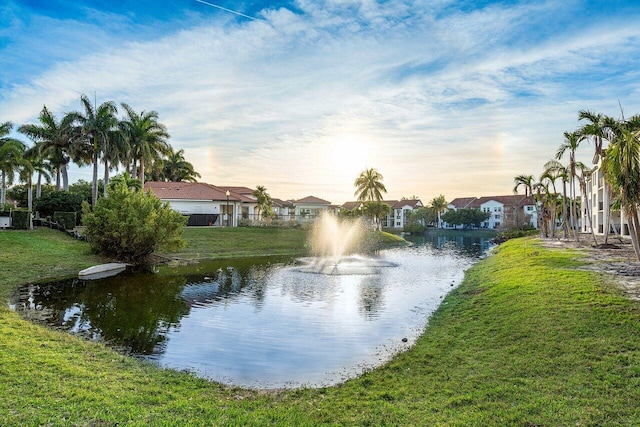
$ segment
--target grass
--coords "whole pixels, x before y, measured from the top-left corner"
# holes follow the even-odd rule
[[[449,294],[414,347],[380,368],[336,387],[273,392],[269,393],[221,386],[178,372],[163,370],[118,354],[101,345],[38,326],[24,320],[4,306],[0,308],[0,425],[301,425],[501,425],[528,426],[557,425],[640,425],[640,307],[595,273],[575,269],[580,265],[580,253],[543,248],[531,239],[516,239],[503,244],[494,255],[481,261],[468,272],[462,285]],[[0,273],[0,291],[5,297],[17,284],[68,273],[98,261],[82,243],[42,228],[36,232],[0,232],[0,247],[3,251]]]

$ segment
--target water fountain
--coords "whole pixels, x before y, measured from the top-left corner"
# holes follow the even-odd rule
[[[393,263],[369,256],[364,255],[368,248],[366,226],[360,219],[350,220],[342,220],[333,215],[325,214],[315,224],[310,237],[310,251],[313,256],[299,259],[304,265],[296,270],[301,272],[334,275],[369,274],[374,274],[378,268],[398,266]]]

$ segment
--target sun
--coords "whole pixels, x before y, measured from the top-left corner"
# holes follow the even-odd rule
[[[354,134],[341,134],[333,136],[327,146],[327,159],[333,172],[338,175],[355,178],[361,171],[365,169],[370,160],[374,142],[368,142],[362,135]]]

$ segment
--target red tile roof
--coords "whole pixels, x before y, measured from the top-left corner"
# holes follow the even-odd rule
[[[406,199],[395,202],[392,206],[392,209],[401,209],[406,206],[410,206],[413,209],[420,208],[418,207],[423,207],[421,200],[417,199]]]
[[[196,183],[186,182],[164,182],[150,181],[145,183],[145,191],[150,190],[159,198],[163,200],[206,200],[227,201],[226,191],[227,189],[209,184],[197,182]],[[230,194],[229,201],[255,202],[247,197],[229,190]]]
[[[449,205],[453,205],[456,209],[461,209],[469,207],[469,205],[477,199],[476,197],[469,197],[465,198],[457,198],[453,200],[449,203]]]
[[[332,204],[328,201],[312,196],[307,196],[307,197],[294,201],[295,204],[310,204],[327,205]]]

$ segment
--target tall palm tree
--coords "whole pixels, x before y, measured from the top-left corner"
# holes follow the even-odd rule
[[[616,136],[611,140],[602,162],[602,169],[608,182],[617,193],[621,207],[629,221],[629,229],[636,257],[640,262],[640,223],[638,219],[638,211],[637,207],[640,202],[640,131],[635,129],[635,125],[622,122],[615,129]]]
[[[610,140],[612,136],[612,127],[615,123],[615,120],[602,114],[585,110],[581,110],[578,115],[578,120],[586,122],[578,130],[581,140],[593,141],[594,145],[594,149],[593,164],[598,164],[604,153],[603,143]],[[604,227],[604,244],[607,245],[609,236],[611,217],[611,205],[610,201],[611,195],[611,191],[608,184],[605,179],[605,184],[603,189],[604,213],[605,226]]]
[[[438,223],[437,225],[439,228],[439,222],[441,213],[446,209],[448,204],[446,200],[444,195],[440,194],[440,195],[432,199],[430,203],[430,209],[434,212],[436,219]]]
[[[20,170],[19,174],[21,181],[26,182],[27,199],[27,203],[29,214],[29,229],[33,229],[33,224],[31,216],[31,212],[33,211],[33,174],[35,169],[30,161],[27,156],[23,156],[20,162]]]
[[[6,201],[6,189],[7,185],[12,183],[16,172],[20,166],[25,148],[24,144],[18,140],[8,136],[13,128],[13,124],[10,121],[0,124],[0,207],[4,208]]]
[[[560,179],[562,183],[562,207],[561,205],[562,213],[562,221],[564,238],[568,238],[569,232],[568,225],[567,204],[568,206],[567,189],[567,184],[569,180],[569,175],[568,168],[558,161],[556,160],[551,160],[544,164],[543,176],[547,174],[555,180]],[[555,183],[554,185],[554,193],[555,191]]]
[[[163,175],[166,180],[172,182],[197,182],[197,178],[202,176],[197,172],[196,172],[192,164],[186,161],[184,157],[184,152],[183,148],[174,153],[173,148],[170,148],[170,153],[164,161],[163,168]]]
[[[144,186],[145,176],[145,168],[151,164],[155,160],[170,153],[170,146],[168,143],[169,135],[165,126],[158,122],[158,113],[154,111],[136,113],[127,103],[121,103],[126,112],[127,117],[120,123],[121,130],[131,149],[131,155],[133,163],[133,172],[135,177],[137,163],[140,167],[138,177]]]
[[[357,200],[361,202],[368,201],[380,201],[383,199],[382,194],[387,192],[386,188],[382,182],[383,178],[382,174],[373,168],[369,168],[362,171],[354,183],[356,190],[353,194],[357,196]]]
[[[564,132],[564,141],[557,150],[556,157],[557,160],[561,160],[565,153],[569,153],[569,162],[567,166],[569,174],[570,208],[570,221],[569,223],[574,233],[576,241],[579,242],[579,233],[576,224],[577,224],[576,213],[576,206],[575,202],[576,194],[575,180],[576,176],[576,162],[575,153],[578,148],[581,141],[579,131],[575,131],[573,132]]]
[[[516,195],[520,187],[524,187],[526,197],[533,195],[533,189],[534,179],[533,175],[519,175],[514,178],[514,184],[513,193]]]
[[[81,95],[81,101],[84,108],[84,112],[79,112],[69,113],[73,120],[78,124],[75,145],[76,158],[81,162],[88,163],[90,162],[93,166],[92,197],[92,206],[96,205],[98,192],[98,167],[102,154],[106,152],[115,135],[114,131],[116,130],[118,124],[116,104],[111,101],[107,101],[98,106],[93,105],[86,95]],[[108,169],[108,163],[104,166]]]
[[[70,161],[70,154],[73,138],[73,121],[74,117],[71,115],[65,115],[60,121],[56,120],[55,116],[44,106],[39,115],[39,124],[26,124],[19,127],[18,131],[33,140],[43,156],[47,158],[55,172],[56,178],[56,191],[64,190],[68,190],[68,179],[67,166]]]

